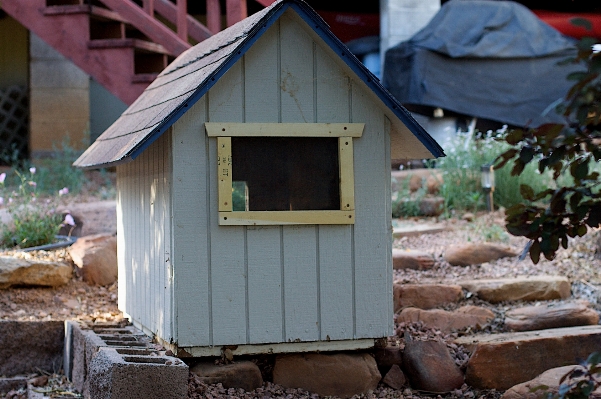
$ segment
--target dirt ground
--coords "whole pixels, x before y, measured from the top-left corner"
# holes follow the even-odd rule
[[[426,271],[406,270],[394,272],[394,282],[417,283],[437,282],[450,284],[461,279],[500,277],[509,277],[521,275],[560,275],[568,277],[572,284],[572,300],[583,299],[589,301],[596,310],[601,311],[601,261],[597,255],[600,232],[592,229],[585,237],[571,240],[569,249],[560,251],[554,261],[542,260],[536,265],[527,257],[521,261],[516,258],[507,258],[475,266],[462,267],[449,265],[444,259],[444,250],[450,246],[468,242],[486,241],[506,244],[521,252],[528,240],[510,235],[504,230],[502,210],[489,214],[485,213],[478,215],[471,221],[464,220],[460,214],[458,218],[443,220],[434,218],[393,221],[397,223],[440,223],[446,225],[446,230],[439,233],[394,239],[393,247],[418,250],[432,254],[436,260],[434,267]],[[61,320],[70,319],[105,322],[122,320],[123,316],[117,308],[117,283],[107,287],[88,285],[75,275],[70,284],[56,288],[42,288],[22,287],[0,290],[0,320]],[[278,397],[295,398],[316,396],[301,390],[290,390],[271,384],[253,393],[245,393],[234,390],[226,390],[218,386],[206,386],[191,378],[189,398],[209,397],[220,398],[249,398]],[[467,298],[461,303],[450,305],[448,309],[470,304],[489,307],[497,317],[486,329],[490,332],[502,332],[504,312],[525,303],[504,303],[492,305],[474,298]],[[429,336],[449,342],[458,335],[465,335],[471,332],[457,332],[446,336],[418,325],[397,325],[397,335],[389,339],[401,346],[403,330],[415,335]],[[374,393],[362,397],[400,398],[425,398],[433,395],[410,390],[396,391],[382,385]],[[444,398],[498,398],[501,393],[493,391],[475,391],[465,385],[461,390],[447,394]],[[70,263],[67,251],[60,249],[52,252],[38,251],[24,254],[20,256],[55,258]],[[464,367],[469,357],[460,350],[452,349],[457,365]]]

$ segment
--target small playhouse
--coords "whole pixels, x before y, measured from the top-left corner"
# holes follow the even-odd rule
[[[301,0],[281,0],[189,49],[169,65],[144,92],[74,163],[81,168],[117,167],[117,190],[119,307],[135,325],[181,356],[217,356],[226,347],[236,354],[249,354],[359,349],[373,347],[376,341],[393,334],[391,187],[391,159],[420,159],[444,156],[442,149],[329,29],[320,16]]]

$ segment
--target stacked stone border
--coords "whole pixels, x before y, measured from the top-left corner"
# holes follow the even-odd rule
[[[156,349],[150,338],[134,327],[129,325],[111,324],[86,326],[74,321],[65,321],[64,367],[65,375],[73,382],[75,389],[82,393],[84,398],[105,399],[123,399],[143,397],[158,397],[168,399],[184,399],[187,395],[187,386],[189,371],[188,366],[181,360]]]

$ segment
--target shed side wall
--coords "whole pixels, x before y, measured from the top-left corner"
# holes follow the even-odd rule
[[[384,113],[372,100],[361,83],[353,81],[296,19],[285,14],[259,40],[174,127],[174,227],[175,271],[178,320],[177,344],[181,347],[386,337],[392,333],[392,290],[389,133]],[[218,226],[216,140],[206,138],[202,125],[204,121],[219,122],[266,122],[277,123],[300,122],[366,122],[363,137],[354,141],[356,223],[348,226]],[[180,226],[186,226],[187,243],[178,244]]]
[[[147,332],[155,334],[168,341],[173,337],[172,326],[172,307],[171,252],[171,192],[170,181],[171,161],[170,157],[171,133],[167,132],[134,161],[117,167],[117,187],[118,251],[119,309],[131,316],[133,322],[143,327]]]

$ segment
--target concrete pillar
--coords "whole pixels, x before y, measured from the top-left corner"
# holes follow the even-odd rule
[[[89,124],[90,116],[89,93],[89,76],[84,72],[34,34],[30,34],[30,158],[42,157],[49,154],[55,149],[61,149],[63,140],[68,136],[70,144],[73,148],[85,149],[89,144]]]
[[[441,0],[381,0],[380,3],[380,57],[383,72],[384,55],[387,49],[407,40],[427,24],[440,8],[441,4]]]

